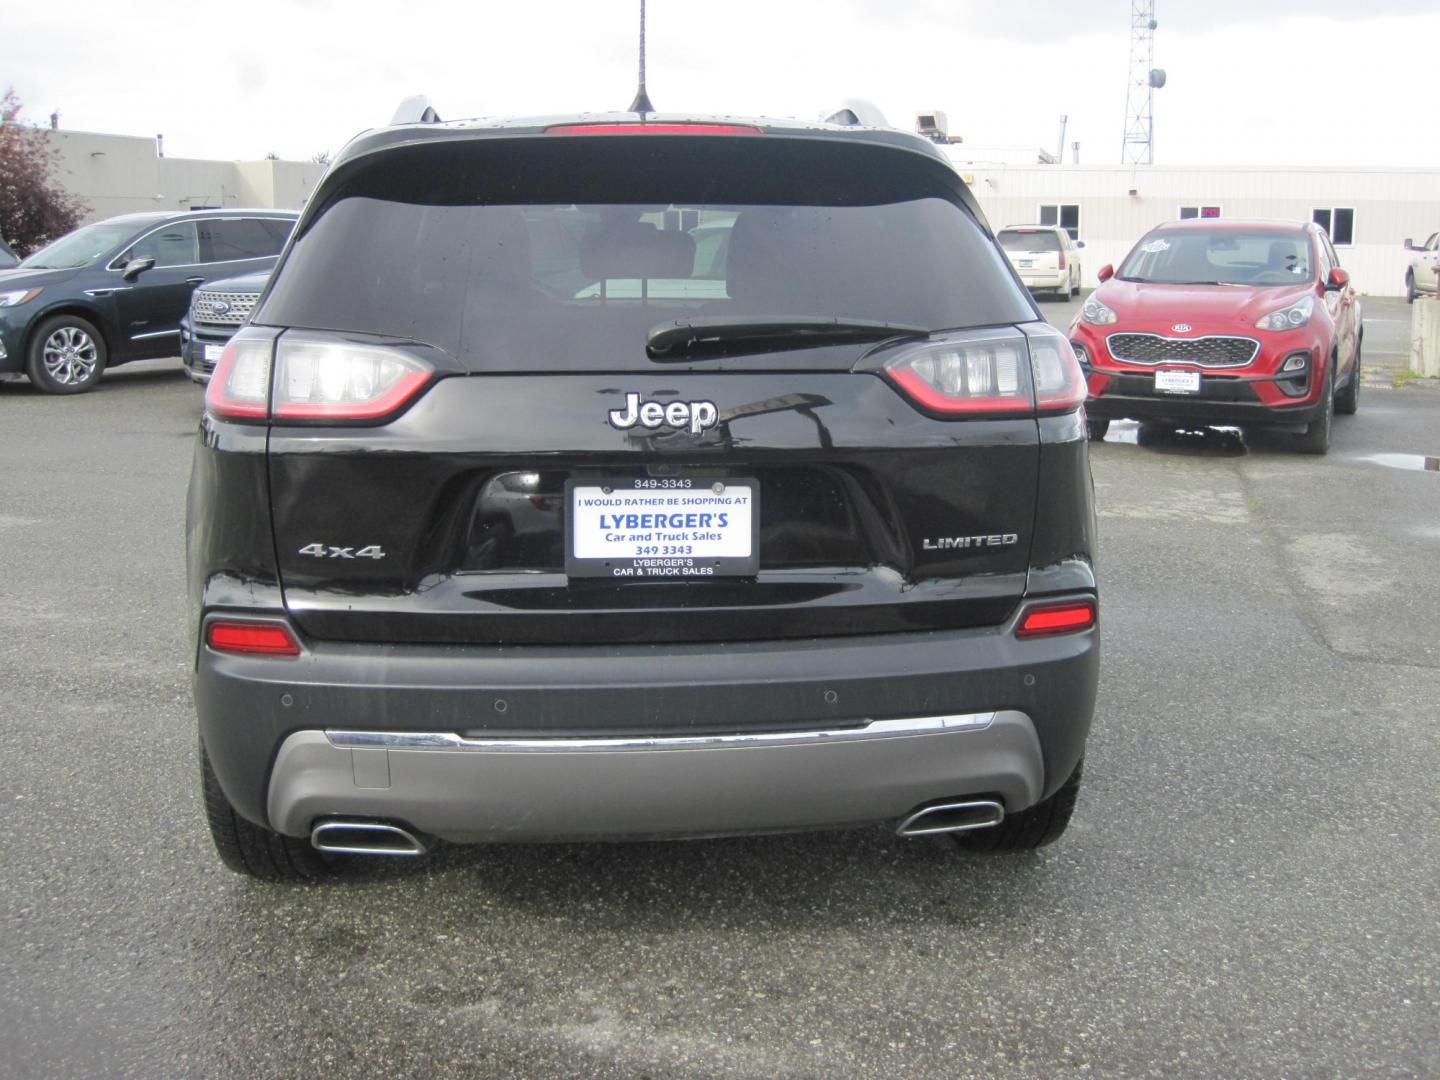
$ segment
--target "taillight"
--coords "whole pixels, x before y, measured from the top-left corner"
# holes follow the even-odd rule
[[[888,375],[909,397],[924,408],[937,413],[957,415],[994,414],[1028,414],[1032,409],[1028,377],[1025,371],[1025,342],[1019,335],[983,338],[953,338],[923,343],[904,349],[884,365]]]
[[[1029,343],[1030,365],[1033,376],[1036,410],[1042,413],[1071,411],[1083,404],[1087,395],[1087,386],[1072,345],[1064,334],[1052,327],[1031,325],[1023,327]]]
[[[205,397],[206,410],[214,416],[231,419],[264,419],[267,414],[271,357],[273,348],[273,334],[252,335],[242,329],[225,347],[208,384]]]
[[[1067,268],[1067,262],[1063,249],[1058,254],[1058,269],[1062,270]]]
[[[1016,636],[1022,638],[1054,635],[1076,632],[1089,629],[1096,624],[1096,610],[1093,600],[1082,600],[1031,607],[1026,612],[1015,632]]]
[[[959,334],[902,347],[883,365],[887,375],[911,400],[930,412],[949,416],[1004,415],[1033,415],[1037,409],[1043,412],[1070,411],[1085,401],[1085,383],[1067,338],[1054,328],[1025,326],[1020,333]]]
[[[281,338],[276,349],[271,416],[277,421],[327,420],[332,421],[375,420],[392,414],[414,399],[430,381],[434,369],[427,363],[407,353],[389,347],[292,332]]]
[[[286,626],[278,623],[243,620],[224,620],[210,623],[206,630],[206,645],[217,652],[293,657],[300,654],[299,644]]]
[[[710,123],[684,123],[599,122],[556,125],[545,129],[545,135],[711,135],[756,136],[762,134],[761,128],[749,125]]]

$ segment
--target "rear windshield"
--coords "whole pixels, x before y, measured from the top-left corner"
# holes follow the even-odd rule
[[[1058,235],[1052,230],[1014,230],[1006,229],[997,234],[997,238],[1002,247],[1008,251],[1055,252],[1061,250]]]
[[[392,151],[335,190],[297,239],[256,322],[274,325],[373,333],[425,342],[489,370],[582,369],[644,362],[645,335],[659,324],[693,316],[818,316],[906,323],[937,329],[1029,321],[1035,317],[982,230],[960,201],[957,180],[939,163],[892,150],[775,138],[613,137],[541,137],[524,140],[475,140]]]
[[[1116,277],[1125,280],[1165,284],[1206,284],[1291,285],[1308,281],[1312,275],[1310,239],[1303,233],[1268,229],[1231,229],[1157,231],[1145,237],[1128,255]]]

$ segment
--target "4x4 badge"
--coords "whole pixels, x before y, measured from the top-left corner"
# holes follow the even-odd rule
[[[620,430],[628,430],[638,425],[651,430],[664,426],[678,429],[687,428],[693,434],[697,435],[716,424],[719,410],[712,401],[642,401],[639,392],[627,392],[625,409],[610,410],[608,414],[609,424]]]

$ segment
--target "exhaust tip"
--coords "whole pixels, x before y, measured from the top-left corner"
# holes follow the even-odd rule
[[[330,820],[314,825],[310,838],[313,847],[319,851],[337,854],[408,856],[419,856],[427,851],[427,845],[409,831],[397,825],[379,822]]]
[[[969,831],[998,825],[1004,819],[1004,807],[1000,802],[993,800],[968,800],[964,801],[940,803],[924,807],[908,815],[897,828],[897,835],[910,837]]]

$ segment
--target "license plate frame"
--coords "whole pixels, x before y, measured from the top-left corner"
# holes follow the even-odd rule
[[[759,568],[759,481],[750,477],[677,476],[667,477],[569,479],[565,486],[565,570],[571,578],[604,578],[616,581],[699,580],[756,576]]]
[[[1154,388],[1157,393],[1175,395],[1198,395],[1202,388],[1202,377],[1199,371],[1168,370],[1157,370],[1154,374]]]

